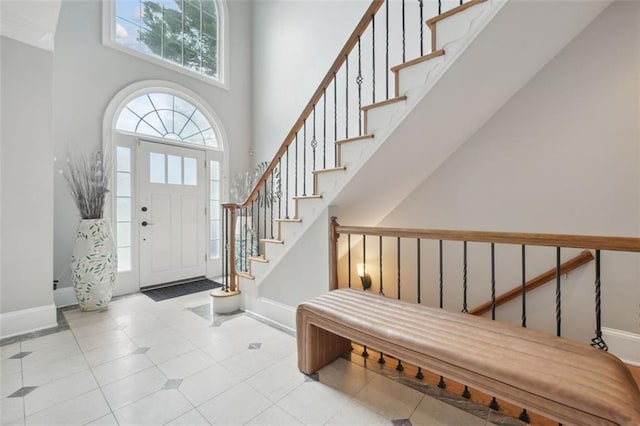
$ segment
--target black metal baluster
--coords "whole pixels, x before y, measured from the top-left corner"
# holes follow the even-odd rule
[[[405,0],[402,0],[402,63],[406,62],[406,42],[405,37],[406,39],[405,28]]]
[[[273,226],[274,228],[274,218],[273,209],[274,211],[273,202],[273,194],[267,194],[266,187],[267,189],[267,185],[265,185],[265,196],[268,197],[269,202],[270,206],[270,214],[271,220],[270,225],[271,235],[271,239],[274,239]],[[273,185],[274,181],[273,176],[274,178],[273,171],[272,170],[271,177],[271,187],[273,190]]]
[[[243,217],[244,221],[243,232],[244,235],[243,240],[244,245],[243,249],[244,253],[243,262],[242,268],[243,266],[243,271],[248,271],[248,267],[247,254],[248,256],[247,248],[248,226],[247,224],[248,220],[247,209],[246,206],[243,210]]]
[[[423,0],[418,0],[419,8],[419,17],[420,39],[420,56],[424,55],[423,41],[423,37],[424,27],[425,23],[423,17]]]
[[[351,234],[347,234],[348,254],[348,287],[351,288]]]
[[[361,40],[359,35],[357,44],[358,48],[358,74],[356,78],[356,82],[358,87],[358,135],[362,135],[362,85],[363,81],[361,65]]]
[[[601,316],[601,255],[600,250],[595,250],[595,304],[596,326],[596,331],[595,329],[596,336],[592,340],[592,346],[608,352],[608,347],[602,337]]]
[[[385,72],[386,80],[385,78],[386,84],[386,99],[389,99],[389,75],[390,71],[389,66],[389,0],[385,0],[386,12],[385,16],[386,18],[386,48],[385,46],[386,53]]]
[[[268,227],[267,216],[267,209],[268,211],[267,204],[267,188],[266,181],[265,179],[265,183],[263,186],[263,196],[262,201],[264,205],[264,235],[265,239],[266,239],[268,235],[267,231]]]
[[[260,191],[255,201],[257,205],[257,210],[256,231],[256,236],[258,244],[258,255],[262,255],[261,251],[260,236],[261,238],[260,229],[260,220],[261,216],[260,211]]]
[[[323,169],[326,169],[326,123],[327,119],[326,114],[327,102],[326,91],[326,87],[323,91]]]
[[[363,280],[363,290],[364,288],[364,282],[366,275],[366,235],[363,234],[362,238],[363,255],[362,259],[363,273],[362,282]],[[365,359],[369,356],[366,345],[364,345],[362,355]]]
[[[316,150],[318,143],[317,139],[316,138],[316,108],[314,104],[313,111],[313,133],[311,142],[312,152],[312,170],[316,170]]]
[[[521,245],[521,255],[522,277],[522,285],[521,283],[522,289],[522,320],[521,325],[526,328],[527,324],[526,323],[526,260],[525,245]]]
[[[400,237],[397,237],[397,299],[400,300],[401,298],[401,241]],[[401,372],[405,369],[399,359],[396,368],[396,370]]]
[[[285,218],[289,220],[289,206],[288,208],[289,200],[289,194],[288,190],[289,186],[289,177],[290,173],[289,162],[289,147],[287,147],[286,154],[286,169],[287,175],[286,173],[285,190],[285,209],[286,213]]]
[[[467,304],[467,241],[464,241],[463,244],[463,304],[462,313],[468,313]]]
[[[556,251],[556,333],[559,338],[561,335],[561,248],[557,246]]]
[[[491,242],[491,319],[495,321],[495,310],[496,306],[495,289],[495,244]],[[493,397],[488,407],[496,411],[500,411],[500,407],[495,397]]]
[[[418,237],[416,241],[417,243],[417,303],[421,305],[421,241]],[[423,380],[424,376],[420,367],[419,366],[415,378],[419,380]]]
[[[376,75],[375,70],[376,66],[375,59],[375,14],[372,14],[371,18],[372,30],[372,102],[375,103],[375,77]]]
[[[439,16],[442,12],[442,0],[438,0],[438,14]]]
[[[382,258],[383,254],[382,247],[382,235],[380,235],[379,238],[379,272],[380,286],[379,293],[380,295],[384,295],[383,290],[383,281],[382,266],[383,262]],[[384,358],[384,356],[382,352],[380,352],[378,361],[377,361],[380,365],[384,365],[386,362]]]
[[[443,240],[439,240],[439,306],[441,310],[443,307]],[[442,389],[446,389],[446,384],[444,380],[443,376],[440,376],[438,387]]]
[[[257,255],[257,253],[254,253],[254,246],[256,243],[256,236],[253,225],[254,224],[255,214],[255,201],[252,201],[251,204],[251,234],[251,256]]]
[[[304,196],[308,195],[306,193],[306,118],[303,124],[303,191],[302,195]]]
[[[521,247],[522,279],[522,327],[527,327],[526,318],[526,249],[524,244]],[[526,409],[523,409],[519,416],[519,419],[526,423],[530,423],[530,418]]]
[[[349,73],[349,59],[347,54],[345,57],[345,139],[349,138],[348,137],[349,131],[349,100],[348,91],[349,81],[348,77]]]
[[[276,197],[278,198],[278,217],[279,219],[283,217],[282,214],[282,197],[281,184],[282,172],[281,161],[282,157],[281,156],[278,160],[277,178],[276,183],[277,187],[275,189],[274,187]],[[275,169],[274,172],[275,174]]]

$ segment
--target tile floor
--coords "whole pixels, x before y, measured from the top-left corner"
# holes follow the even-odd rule
[[[1,425],[64,424],[119,425],[140,424],[162,425],[239,424],[262,425],[486,425],[487,421],[410,388],[346,359],[340,359],[320,371],[318,382],[297,371],[295,338],[243,314],[226,317],[207,318],[208,291],[155,303],[142,293],[114,300],[105,312],[87,313],[74,309],[63,311],[69,329],[38,337],[7,340],[0,347],[0,421]]]

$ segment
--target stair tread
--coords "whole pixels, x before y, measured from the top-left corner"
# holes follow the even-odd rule
[[[312,195],[307,195],[297,196],[291,197],[295,200],[312,199],[322,199],[322,195],[318,194],[310,194]]]
[[[259,241],[266,243],[283,244],[284,242],[284,241],[276,239],[262,239]]]
[[[262,256],[256,256],[254,257],[248,257],[248,260],[261,263],[268,263],[269,261]]]
[[[335,144],[342,144],[347,143],[354,142],[366,139],[371,139],[375,138],[373,134],[365,134],[367,135],[355,136],[357,137],[348,138],[336,141]]]
[[[280,222],[284,223],[287,222],[298,223],[303,221],[299,218],[278,218],[280,219],[275,219],[275,222]]]
[[[329,168],[325,169],[313,170],[312,173],[314,174],[318,174],[331,172],[340,171],[345,171],[346,169],[347,168],[343,166],[341,167]]]
[[[470,1],[454,8],[448,11],[427,20],[426,23],[427,26],[431,27],[438,22],[449,17],[465,10],[471,7],[484,2],[488,0],[470,0]]]
[[[419,63],[438,57],[443,56],[446,52],[442,49],[438,50],[411,60],[395,66],[391,68],[392,72],[396,73],[402,69],[406,68]]]
[[[237,272],[237,275],[240,277],[252,280],[256,279],[255,278],[254,276],[247,272]]]
[[[361,108],[363,111],[367,111],[371,109],[387,105],[403,101],[406,101],[407,97],[405,96],[398,96],[393,98],[392,98],[372,104],[366,105]]]

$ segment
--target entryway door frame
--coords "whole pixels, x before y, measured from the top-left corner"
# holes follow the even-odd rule
[[[221,275],[221,257],[212,258],[209,242],[211,215],[215,213],[209,210],[209,194],[211,194],[211,181],[209,177],[211,161],[217,161],[220,167],[219,184],[219,200],[228,200],[229,189],[228,180],[228,156],[225,149],[227,137],[220,120],[211,107],[195,93],[186,88],[171,82],[154,80],[135,83],[127,87],[114,96],[106,109],[103,124],[103,149],[111,155],[112,165],[111,190],[105,208],[105,215],[112,223],[116,240],[118,239],[117,214],[117,183],[118,175],[116,171],[119,147],[129,151],[131,168],[131,210],[131,228],[130,237],[131,262],[129,270],[120,270],[114,294],[127,294],[139,291],[140,287],[139,250],[139,231],[140,217],[137,196],[138,189],[136,169],[139,141],[141,139],[159,143],[187,147],[204,150],[207,167],[205,171],[207,216],[205,237],[207,248],[206,276],[211,278]],[[175,95],[191,103],[207,118],[215,130],[218,142],[217,148],[192,144],[170,139],[166,139],[115,130],[118,117],[125,106],[133,99],[145,93],[166,93]]]

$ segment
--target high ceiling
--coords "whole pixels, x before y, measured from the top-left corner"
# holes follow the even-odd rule
[[[47,50],[53,50],[55,33],[62,0],[2,0],[0,3],[0,35],[8,37],[33,46]]]

